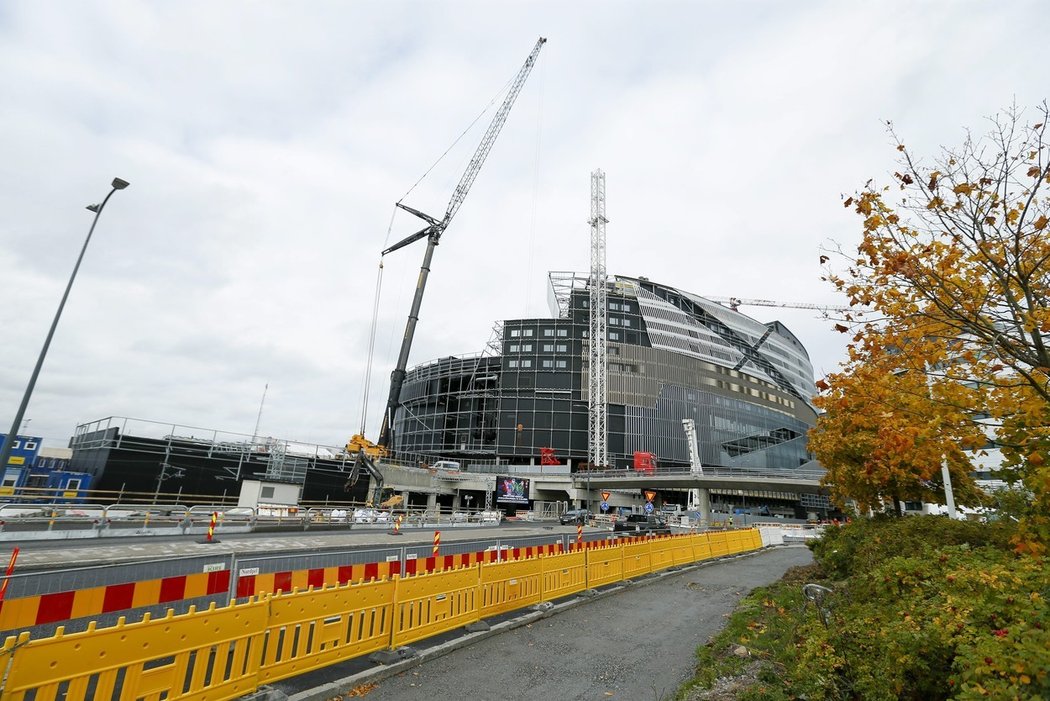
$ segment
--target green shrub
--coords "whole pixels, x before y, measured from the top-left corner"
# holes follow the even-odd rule
[[[1050,699],[1050,567],[1033,557],[1017,555],[1009,546],[1009,526],[959,523],[936,517],[877,520],[828,529],[824,541],[813,546],[818,565],[747,596],[720,636],[698,653],[704,671],[695,683],[708,687],[716,678],[741,674],[754,659],[761,663],[748,690],[737,698],[761,701],[804,699],[811,701],[977,699]],[[801,587],[808,578],[833,589],[825,603],[827,626],[812,602],[804,600]],[[752,659],[736,657],[731,651],[740,644],[748,647]]]
[[[862,572],[892,556],[917,552],[922,549],[965,544],[974,547],[989,545],[1007,549],[1012,531],[1010,525],[1003,523],[992,524],[954,520],[937,516],[928,516],[900,518],[892,516],[880,515],[870,519],[857,519],[843,526],[826,528],[822,538],[810,544],[816,558],[832,580],[845,579],[855,572]]]

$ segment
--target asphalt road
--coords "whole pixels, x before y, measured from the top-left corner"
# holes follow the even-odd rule
[[[213,543],[202,543],[202,535],[123,537],[44,541],[25,541],[19,544],[18,571],[87,566],[194,556],[267,554],[367,547],[396,547],[432,543],[434,530],[441,530],[443,542],[524,538],[539,536],[554,537],[565,534],[575,534],[575,527],[546,524],[539,522],[507,522],[503,524],[462,527],[438,527],[403,529],[402,536],[392,536],[387,528],[363,528],[342,530],[235,533],[218,533]],[[585,535],[589,540],[608,533],[602,529],[585,528]],[[5,559],[11,544],[0,546],[0,551]]]
[[[752,588],[778,580],[789,567],[812,563],[810,551],[802,545],[776,548],[644,580],[578,605],[560,607],[555,614],[455,649],[454,641],[443,645],[452,651],[435,655],[388,678],[381,678],[377,667],[340,680],[337,669],[274,685],[295,701],[339,698],[356,685],[376,684],[367,694],[368,700],[429,701],[460,699],[467,701],[555,699],[559,701],[617,699],[662,701],[671,698],[681,683],[693,675],[696,648],[718,632],[737,602]]]

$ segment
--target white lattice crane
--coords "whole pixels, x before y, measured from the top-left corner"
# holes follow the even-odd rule
[[[850,307],[846,306],[829,305],[809,303],[783,302],[771,300],[757,299],[745,299],[733,297],[704,296],[708,300],[728,305],[731,310],[737,311],[740,306],[760,306],[788,308],[810,309],[828,312],[841,312],[850,311]]]

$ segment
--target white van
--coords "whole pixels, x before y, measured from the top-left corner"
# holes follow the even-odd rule
[[[439,460],[432,464],[433,469],[442,470],[457,471],[461,469],[461,465],[458,461],[444,460]]]

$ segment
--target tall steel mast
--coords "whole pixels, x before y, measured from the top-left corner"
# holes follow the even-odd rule
[[[606,256],[605,175],[600,169],[591,173],[591,244],[589,288],[589,355],[588,396],[589,422],[588,459],[591,469],[604,469],[608,467],[607,400],[607,326],[608,320]]]
[[[379,445],[392,449],[391,431],[405,376],[412,343],[434,251],[450,222],[462,204],[488,155],[506,119],[546,40],[540,37],[513,82],[506,97],[494,117],[453,194],[443,218],[439,220],[431,216],[398,202],[398,207],[427,222],[427,226],[381,252],[383,256],[425,237],[428,241],[423,260],[396,366],[391,375],[390,393],[378,441]]]

